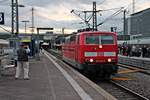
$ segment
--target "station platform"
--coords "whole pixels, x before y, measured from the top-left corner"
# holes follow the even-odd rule
[[[150,66],[149,68],[150,62],[150,58],[143,57],[145,58],[141,57],[137,57],[133,56],[129,57],[129,56],[118,55],[118,59],[119,57],[118,62],[121,64],[123,64],[132,66],[144,69],[146,72],[150,74]]]
[[[118,55],[120,57],[130,58],[135,59],[147,61],[150,61],[150,58],[146,57],[140,57],[142,56],[138,57],[134,56],[130,56]]]
[[[17,80],[15,80],[14,75],[10,76],[4,76],[0,77],[0,100],[116,100],[115,98],[98,86],[76,71],[57,59],[53,56],[46,52],[40,54],[40,59],[39,61],[35,59],[30,59],[30,71],[29,76],[30,74],[30,80],[23,80],[23,78],[21,78]],[[12,70],[11,73],[14,73],[15,70]]]

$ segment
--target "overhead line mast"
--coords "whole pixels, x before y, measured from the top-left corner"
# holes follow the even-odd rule
[[[132,13],[136,12],[135,11],[135,0],[132,0]]]
[[[32,36],[34,32],[34,10],[35,10],[32,6],[31,12],[32,10]]]
[[[15,34],[17,35],[19,32],[19,24],[18,19],[19,21],[18,12],[18,0],[12,0],[12,5],[11,3],[12,9],[12,34],[16,33]],[[16,28],[16,32],[15,33],[15,28]]]
[[[96,7],[96,2],[93,2],[93,10],[91,11],[86,10],[88,11],[80,11],[72,10],[71,13],[73,13],[83,20],[88,27],[89,28],[91,29],[90,26],[92,26],[92,29],[93,31],[97,31],[98,30],[97,27],[101,25],[105,22],[111,19],[113,19],[111,18],[119,14],[123,11],[124,7],[115,8],[104,10],[97,10]],[[113,9],[120,9],[113,14],[107,18],[103,21],[101,21],[101,22],[97,24],[97,13],[99,12],[111,10],[115,10]],[[92,13],[92,15],[91,16],[87,18],[87,13]],[[89,23],[92,18],[93,21],[92,25]],[[85,18],[81,17],[81,13],[83,13],[84,13],[84,17]],[[79,12],[80,12],[80,13],[76,13]]]
[[[24,5],[18,5],[18,0],[11,0],[12,14],[12,34],[18,35],[19,31],[19,18],[18,11],[19,13],[18,8],[19,7],[24,7]],[[15,32],[15,30],[16,30],[16,31]]]
[[[96,6],[96,2],[93,2],[93,31],[97,31],[97,15]]]
[[[91,24],[88,22],[92,19],[93,19],[93,23],[92,28],[93,31],[97,31],[97,12],[103,11],[101,10],[96,10],[96,2],[93,2],[93,10],[91,11],[82,11],[80,12],[84,13],[84,18],[81,17],[80,14],[79,14],[74,10],[71,11],[71,13],[73,13],[83,20],[88,27],[89,29]],[[87,13],[92,13],[92,16],[87,18]]]
[[[15,21],[15,17],[14,10],[15,12],[14,0],[12,0],[11,4],[12,10],[12,26],[11,24],[12,28],[12,34],[14,34],[14,27]]]

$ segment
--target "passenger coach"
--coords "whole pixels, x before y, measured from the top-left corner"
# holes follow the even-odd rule
[[[62,50],[63,60],[74,66],[76,68],[82,71],[87,74],[87,73],[91,75],[98,75],[104,78],[110,78],[110,74],[111,75],[116,73],[118,69],[117,65],[118,59],[117,52],[118,54],[117,38],[116,33],[108,32],[94,32],[90,31],[92,32],[82,32],[74,34],[71,35],[65,38],[65,41],[63,45],[62,46]]]

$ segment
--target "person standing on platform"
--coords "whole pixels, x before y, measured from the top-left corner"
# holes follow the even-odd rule
[[[133,45],[131,49],[132,53],[132,56],[136,56],[136,49],[137,49],[135,45]]]
[[[147,47],[144,45],[142,48],[142,57],[146,57],[147,55]]]
[[[127,51],[127,56],[131,56],[131,46],[129,45],[127,45],[127,49],[126,53]]]
[[[17,63],[16,72],[15,79],[18,79],[21,73],[21,72],[23,68],[24,79],[27,80],[29,79],[29,74],[28,76],[29,71],[29,67],[28,56],[27,50],[25,49],[23,44],[22,43],[17,51],[17,57],[18,55],[17,61],[18,59]]]

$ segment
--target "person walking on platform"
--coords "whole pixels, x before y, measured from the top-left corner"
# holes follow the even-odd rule
[[[24,74],[24,79],[27,80],[29,79],[29,74],[28,76],[29,71],[29,67],[28,56],[26,49],[25,49],[23,44],[22,43],[17,51],[17,55],[18,57],[17,61],[18,59],[17,64],[18,66],[16,68],[16,72],[15,79],[18,79],[20,75],[22,70],[23,70]]]
[[[127,45],[127,49],[126,53],[127,51],[127,56],[131,56],[131,46],[129,45]]]

